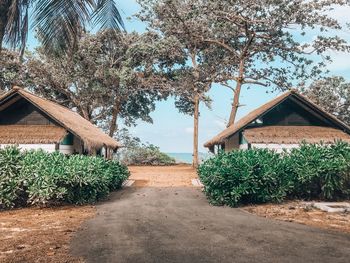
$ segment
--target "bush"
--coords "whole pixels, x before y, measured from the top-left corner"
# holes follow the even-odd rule
[[[238,151],[233,151],[229,153],[222,153],[204,162],[198,169],[200,179],[205,186],[204,190],[212,204],[222,205],[237,206],[238,204],[253,203],[275,202],[283,200],[290,185],[285,183],[282,164],[280,155],[272,151],[261,149],[256,150]]]
[[[334,200],[346,198],[350,196],[350,145],[342,142],[335,143],[337,144],[327,146],[314,144],[302,144],[299,149],[294,149],[284,157],[286,171],[289,175],[294,187],[290,193],[290,196],[300,198],[311,199],[313,198],[327,200]]]
[[[144,144],[138,147],[128,149],[123,156],[122,160],[125,164],[130,165],[157,165],[155,166],[164,165],[172,165],[176,163],[175,159],[171,157],[166,154],[161,152],[159,148],[151,144],[148,145]]]
[[[124,147],[118,151],[117,158],[123,163],[127,165],[172,165],[176,163],[175,159],[160,151],[159,147],[148,143],[144,144],[143,142],[142,144],[140,139],[131,135],[126,129],[121,129],[118,133],[118,141],[122,143],[126,147]]]
[[[111,191],[119,189],[124,181],[128,178],[129,174],[127,167],[115,161],[106,161],[100,158],[92,157],[88,160],[82,156],[77,155],[70,159],[71,165],[67,165],[70,169],[70,174],[75,174],[75,177],[70,177],[65,186],[68,190],[67,201],[71,203],[76,203],[80,204],[85,203],[90,203],[105,197]]]
[[[21,155],[19,149],[15,147],[9,147],[2,150],[0,148],[0,208],[5,207],[13,207],[16,200],[20,198],[22,187],[22,183],[19,174],[21,170],[22,166],[21,161]]]
[[[49,153],[40,150],[21,153],[18,148],[12,147],[0,150],[0,165],[6,167],[13,167],[2,171],[0,191],[0,208],[7,208],[21,205],[21,201],[19,197],[25,197],[26,204],[31,205],[42,205],[66,203],[79,204],[92,203],[105,197],[111,191],[118,189],[128,177],[129,173],[126,166],[122,165],[115,161],[110,161],[97,157],[82,156],[80,155],[67,156],[57,152]],[[11,191],[5,190],[5,186],[11,185]],[[17,163],[16,167],[13,163]]]
[[[204,186],[204,190],[211,203],[219,205],[223,205],[236,206],[241,204],[254,203],[279,202],[287,198],[298,198],[332,200],[350,198],[350,145],[342,142],[338,142],[330,146],[320,145],[311,145],[303,144],[298,148],[280,154],[270,150],[262,149],[243,150],[233,151],[229,153],[222,153],[204,162],[198,169],[199,176]]]
[[[60,183],[62,180],[66,180],[67,177],[65,164],[66,158],[64,155],[57,152],[49,154],[40,150],[38,151],[29,151],[23,154],[22,167],[20,172],[20,176],[23,180],[24,190],[28,195],[27,203],[35,205],[38,204],[43,205],[48,203],[59,202],[63,201],[65,196],[67,193],[67,189],[63,187]]]

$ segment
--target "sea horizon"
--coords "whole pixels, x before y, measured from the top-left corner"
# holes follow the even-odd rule
[[[192,153],[178,152],[166,152],[166,154],[175,159],[177,163],[185,163],[190,164],[192,163],[193,155]],[[210,154],[209,153],[199,152],[199,160],[200,162],[204,160],[210,156]]]

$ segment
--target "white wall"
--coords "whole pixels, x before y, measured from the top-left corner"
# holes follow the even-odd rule
[[[17,145],[23,150],[36,150],[41,149],[47,152],[54,152],[55,150],[55,144],[21,144]],[[59,152],[66,154],[72,154],[73,152],[73,146],[71,145],[60,145],[59,148]],[[12,144],[1,144],[0,147],[5,147],[10,145]]]
[[[298,148],[299,146],[299,144],[251,144],[251,147],[254,148],[265,148],[269,149],[274,150],[279,153],[281,153],[285,148],[287,151],[294,148]],[[248,149],[248,144],[241,144],[240,147],[240,149]]]
[[[74,146],[72,145],[60,145],[59,148],[59,152],[63,153],[64,154],[69,154],[69,155],[74,153]]]

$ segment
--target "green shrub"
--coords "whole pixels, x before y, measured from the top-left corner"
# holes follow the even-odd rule
[[[67,156],[57,152],[51,153],[47,153],[43,151],[31,151],[20,153],[18,148],[10,147],[0,151],[0,165],[6,169],[1,169],[0,188],[1,208],[7,208],[16,205],[20,205],[20,197],[25,197],[25,200],[28,205],[44,205],[66,203],[78,204],[91,203],[95,202],[108,195],[110,191],[120,188],[123,182],[128,178],[129,174],[127,167],[115,161],[105,160],[98,157],[92,157],[79,155]]]
[[[117,138],[120,143],[125,146],[118,151],[116,158],[127,165],[172,165],[176,163],[176,160],[168,155],[160,151],[160,148],[154,145],[147,143],[146,144],[142,143],[140,139],[131,135],[127,129],[120,129]]]
[[[343,142],[338,142],[331,145],[313,145],[303,144],[298,148],[279,154],[265,149],[239,150],[228,153],[222,153],[204,162],[198,169],[199,176],[204,186],[204,190],[210,202],[214,204],[236,206],[240,204],[253,203],[279,202],[286,198],[298,198],[332,200],[342,199],[350,197],[350,145]]]
[[[308,199],[317,198],[315,199],[333,200],[346,198],[350,196],[350,145],[339,141],[338,143],[326,146],[325,145],[309,144],[302,144],[300,148],[292,150],[289,154],[285,155],[284,161],[285,161],[286,172],[290,175],[290,179],[293,183],[294,186],[289,196]]]
[[[19,174],[22,167],[22,155],[17,147],[9,147],[2,149],[0,147],[0,209],[7,207],[13,207],[16,201],[22,194],[22,185]]]
[[[172,165],[176,163],[175,159],[160,151],[159,147],[155,146],[151,144],[144,144],[134,147],[129,147],[125,152],[121,158],[124,163],[128,165],[153,165],[157,166],[162,165]]]
[[[83,156],[76,155],[71,157],[67,166],[70,170],[68,174],[72,174],[75,176],[70,176],[66,182],[65,187],[68,189],[67,202],[80,204],[83,203],[90,203],[105,197],[109,192],[120,188],[123,182],[128,178],[129,174],[127,167],[115,161],[108,161],[95,157],[90,157],[88,160]]]
[[[28,194],[28,204],[37,205],[44,205],[51,202],[62,202],[66,193],[66,189],[59,184],[60,180],[65,180],[66,176],[65,163],[66,158],[64,155],[57,152],[53,153],[47,153],[41,150],[37,151],[29,151],[24,153],[23,162],[23,166],[21,170],[20,175],[24,183],[25,190]]]
[[[208,197],[211,203],[219,205],[224,205],[236,206],[240,204],[251,203],[275,202],[283,200],[291,184],[285,182],[283,169],[280,155],[272,151],[261,149],[244,151],[240,150],[227,153],[222,153],[204,162],[198,169],[200,179],[204,185],[204,190]]]

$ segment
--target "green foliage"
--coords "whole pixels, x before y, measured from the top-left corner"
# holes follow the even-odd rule
[[[152,119],[150,115],[155,109],[155,102],[166,98],[173,89],[170,84],[162,83],[163,75],[158,72],[159,67],[153,67],[154,61],[161,60],[162,54],[169,54],[168,49],[158,46],[161,40],[154,34],[149,32],[144,34],[120,32],[118,33],[112,30],[104,30],[95,34],[86,33],[82,34],[73,53],[60,56],[48,54],[46,48],[38,48],[32,56],[25,56],[29,82],[27,87],[44,97],[70,108],[76,108],[78,113],[92,122],[96,123],[110,134],[115,134],[117,121],[121,121],[127,126],[136,125],[136,121],[140,120],[151,123]],[[147,74],[142,72],[147,69]],[[77,89],[71,89],[73,85]]]
[[[7,91],[12,88],[13,85],[25,85],[26,75],[25,69],[19,58],[19,54],[9,50],[3,49],[1,50],[0,61],[0,94]]]
[[[118,151],[118,159],[122,162],[128,165],[172,165],[176,163],[175,159],[160,151],[159,147],[151,144],[145,143],[147,144],[141,143],[140,139],[129,134],[129,132],[125,129],[121,129],[118,134],[118,141],[122,143],[126,147]]]
[[[13,207],[14,203],[18,198],[22,188],[21,180],[19,174],[21,170],[22,166],[21,159],[21,155],[18,148],[14,147],[8,147],[0,151],[0,168],[1,166],[0,173],[0,207]]]
[[[123,157],[123,162],[124,162],[129,165],[171,165],[176,163],[175,159],[160,151],[159,147],[155,146],[151,144],[141,144],[143,145],[129,149],[128,150]]]
[[[198,170],[200,178],[205,187],[204,190],[211,203],[218,205],[223,205],[236,206],[241,204],[254,203],[277,202],[283,201],[286,198],[301,198],[312,199],[335,200],[350,197],[350,145],[342,142],[338,142],[332,145],[312,145],[304,144],[288,153],[279,154],[273,151],[264,149],[255,149],[244,151],[241,150],[228,153],[221,153],[203,163]]]
[[[338,76],[331,76],[333,77],[328,77],[312,82],[308,87],[302,86],[300,88],[303,93],[317,105],[321,105],[324,110],[334,115],[339,119],[349,125],[350,125],[350,83],[345,80],[344,77]]]
[[[289,175],[289,179],[292,181],[294,186],[290,194],[292,196],[309,199],[313,198],[331,200],[345,198],[350,196],[350,144],[339,142],[330,146],[302,144],[300,149],[293,149],[284,159],[284,164],[286,171]]]
[[[22,153],[15,147],[0,149],[0,166],[6,168],[1,170],[0,199],[0,208],[5,208],[22,205],[24,196],[26,204],[31,205],[42,205],[66,203],[78,204],[91,203],[95,202],[107,196],[109,192],[120,188],[124,180],[128,179],[129,173],[126,166],[122,165],[115,161],[107,161],[98,157],[92,157],[77,155],[67,156],[57,152],[51,153],[47,153],[43,151],[30,151]]]
[[[74,48],[77,41],[82,33],[86,31],[86,26],[90,25],[98,26],[98,29],[102,29],[109,28],[119,32],[120,27],[124,27],[123,21],[118,9],[117,4],[114,0],[91,0],[71,1],[63,0],[58,3],[48,0],[29,0],[25,1],[1,1],[0,4],[0,50],[3,45],[7,44],[12,48],[20,47],[21,51],[25,51],[29,28],[35,28],[36,35],[47,51],[57,53],[61,52],[70,53]]]
[[[211,203],[219,205],[226,205],[235,206],[242,203],[253,203],[276,202],[283,200],[290,185],[285,183],[282,164],[280,155],[272,151],[261,149],[256,150],[238,151],[233,151],[229,153],[221,153],[214,157],[204,162],[198,169],[200,178],[205,187],[205,191]]]

